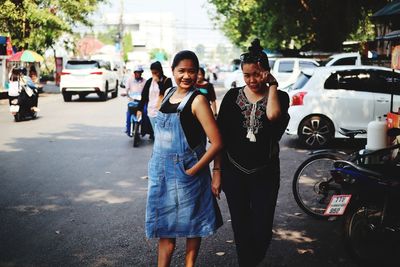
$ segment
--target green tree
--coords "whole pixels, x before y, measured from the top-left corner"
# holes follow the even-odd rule
[[[98,33],[97,38],[100,41],[104,44],[109,45],[113,45],[118,41],[117,39],[118,29],[115,27],[110,27],[106,32],[102,32]]]
[[[310,49],[318,49],[328,51],[335,51],[341,49],[341,43],[357,32],[362,33],[370,30],[360,30],[360,27],[371,27],[360,24],[367,15],[383,7],[389,0],[296,0],[208,0],[215,8],[213,17],[231,41],[235,44],[243,48],[249,44],[254,37],[259,37],[263,45],[269,49],[288,48],[300,48],[305,46]]]
[[[130,32],[124,34],[122,41],[123,54],[123,58],[126,63],[128,60],[128,53],[132,51],[133,51],[133,47],[132,36]]]
[[[151,61],[152,60],[156,60],[162,62],[168,60],[168,56],[166,51],[164,49],[160,48],[156,48],[154,49],[153,49],[149,52]]]
[[[52,47],[59,38],[65,33],[72,33],[72,28],[77,25],[82,24],[88,26],[92,24],[89,20],[89,14],[93,13],[97,8],[99,3],[107,1],[105,0],[45,0],[41,1],[37,0],[0,0],[0,32],[10,35],[15,46],[19,49],[31,49],[42,53],[48,48]]]

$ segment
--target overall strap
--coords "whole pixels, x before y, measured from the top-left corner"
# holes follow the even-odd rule
[[[177,109],[177,112],[180,113],[184,108],[187,103],[194,92],[198,90],[195,88],[190,88],[192,89],[188,92],[179,105]]]
[[[177,87],[171,87],[168,92],[163,99],[160,106],[164,104],[172,95],[172,94],[176,91]]]

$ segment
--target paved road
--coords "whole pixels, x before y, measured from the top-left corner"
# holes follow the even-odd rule
[[[8,107],[5,99],[0,101],[0,266],[156,266],[156,241],[145,239],[143,225],[145,210],[147,163],[151,153],[152,144],[147,138],[139,148],[132,148],[132,140],[124,135],[123,130],[126,100],[121,97],[100,103],[96,97],[90,97],[84,101],[74,100],[69,103],[63,103],[61,95],[45,93],[40,96],[40,109],[39,118],[33,121],[15,123],[7,111]],[[303,214],[296,205],[291,194],[291,178],[295,169],[306,156],[306,150],[299,149],[295,139],[285,135],[281,145],[281,159],[282,179],[276,214],[274,239],[266,259],[273,266],[354,266],[342,246],[340,222],[317,221]],[[197,266],[237,266],[234,245],[229,241],[233,239],[226,202],[223,197],[220,203],[225,223],[215,236],[204,239]],[[184,241],[179,239],[172,266],[183,266],[184,252]],[[217,88],[218,97],[226,91]],[[224,252],[224,256],[217,256],[216,252]]]

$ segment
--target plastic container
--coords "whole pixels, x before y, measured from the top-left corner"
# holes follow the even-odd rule
[[[372,121],[368,123],[367,136],[367,140],[366,149],[369,150],[376,150],[381,149],[387,147],[388,140],[387,135],[387,125],[386,121],[382,120],[381,121],[381,117],[377,117],[375,121]]]

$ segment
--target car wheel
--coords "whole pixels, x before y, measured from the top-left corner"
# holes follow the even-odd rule
[[[105,88],[105,92],[101,93],[100,97],[101,99],[101,101],[107,101],[108,95],[108,82],[106,82]]]
[[[116,84],[116,86],[114,91],[112,93],[112,98],[116,98],[118,95],[118,91],[119,83],[117,79]]]
[[[65,102],[70,102],[72,98],[72,95],[69,93],[64,92],[62,93],[64,101]]]
[[[334,127],[331,121],[325,117],[321,116],[311,116],[302,121],[299,127],[298,134],[299,138],[303,145],[310,148],[317,148],[322,147],[329,143],[334,137]]]

